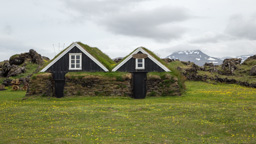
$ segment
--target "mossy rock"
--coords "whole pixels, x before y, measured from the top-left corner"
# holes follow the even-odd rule
[[[25,57],[21,57],[21,56],[17,54],[12,56],[11,56],[9,60],[9,62],[11,65],[15,64],[16,65],[20,65],[24,63],[25,59]]]

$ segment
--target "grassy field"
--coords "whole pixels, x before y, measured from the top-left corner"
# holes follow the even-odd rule
[[[256,89],[248,88],[235,85],[218,84],[216,85],[199,82],[186,82],[187,91],[182,97],[152,97],[141,100],[137,100],[128,98],[112,97],[70,97],[58,99],[54,98],[24,98],[25,92],[0,91],[0,143],[80,143],[256,143]]]

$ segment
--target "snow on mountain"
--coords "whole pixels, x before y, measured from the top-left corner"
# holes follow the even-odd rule
[[[167,57],[167,58],[174,59],[179,59],[181,61],[189,61],[193,62],[198,65],[201,66],[202,66],[206,63],[212,63],[216,65],[221,65],[223,61],[224,60],[218,59],[220,58],[211,57],[202,52],[203,51],[197,50],[188,50],[186,51],[181,51],[175,52]]]

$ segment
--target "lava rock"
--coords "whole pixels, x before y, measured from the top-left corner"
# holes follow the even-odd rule
[[[119,57],[112,60],[116,63],[120,62],[123,58],[121,57]]]
[[[252,76],[256,76],[256,65],[252,67],[250,71],[250,75]]]
[[[11,69],[11,66],[9,62],[5,62],[2,67],[2,76],[6,77]]]
[[[11,86],[12,84],[11,85],[12,80],[10,79],[5,79],[2,84],[5,86]]]
[[[212,63],[206,63],[205,62],[204,67],[208,66],[209,67],[214,67],[214,64]]]
[[[226,59],[224,60],[222,66],[221,64],[222,71],[220,73],[224,75],[233,75],[235,70],[237,69],[237,64],[238,66],[241,62],[241,59],[233,58],[229,59]]]
[[[161,59],[167,63],[169,63],[175,61],[174,59],[166,58]]]
[[[35,50],[31,49],[29,51],[29,55],[31,56],[32,60],[32,62],[37,64],[42,65],[43,64],[43,60],[40,54],[38,54]]]
[[[218,72],[217,67],[219,66],[212,64],[214,63],[205,63],[203,67],[203,71],[216,72]]]
[[[25,71],[25,67],[23,66],[24,67],[19,67],[15,65],[12,65],[10,71],[8,72],[7,77],[16,76],[19,74],[26,72]]]
[[[186,65],[190,65],[190,61],[186,62],[187,61],[181,61],[182,64]]]
[[[9,61],[10,65],[20,65],[24,63],[25,59],[25,57],[23,57],[20,55],[12,55],[14,56],[10,57]]]

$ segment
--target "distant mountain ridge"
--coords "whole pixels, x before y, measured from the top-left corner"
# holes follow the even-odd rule
[[[167,57],[167,58],[172,59],[179,59],[181,61],[189,61],[195,63],[197,65],[202,66],[206,63],[213,63],[215,65],[221,65],[223,61],[222,59],[214,57],[209,56],[201,51],[199,50],[188,50],[184,51],[181,51],[175,52],[172,54],[168,56]]]

